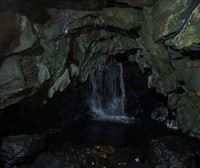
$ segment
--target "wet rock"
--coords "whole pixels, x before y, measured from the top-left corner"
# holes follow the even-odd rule
[[[170,39],[167,43],[172,46],[176,49],[183,50],[200,50],[200,45],[199,47],[200,39],[200,25],[198,21],[200,17],[200,13],[199,15],[200,9],[200,3],[192,12],[187,20],[183,20],[185,21],[184,26],[181,30],[174,38]]]
[[[4,61],[3,62],[0,68],[0,94],[0,107],[4,107],[10,104],[16,103],[17,102],[24,98],[23,95],[21,98],[20,96],[15,99],[11,98],[13,99],[10,101],[9,100],[10,97],[24,90],[25,86],[24,78],[23,73],[20,66],[20,60],[16,57],[11,57],[13,58],[9,58]]]
[[[190,59],[188,58],[183,58],[185,59],[181,59],[173,60],[173,65],[175,68],[175,74],[178,81],[183,81],[185,82],[186,80],[186,76],[185,76],[187,69],[186,71],[187,63]]]
[[[198,60],[194,61],[189,61],[188,60],[186,69],[187,71],[186,80],[186,84],[185,84],[188,90],[195,92],[199,97],[200,95],[200,87],[199,83],[200,77],[200,61]]]
[[[173,110],[176,109],[179,98],[179,95],[175,93],[172,93],[168,95],[168,107]]]
[[[18,18],[17,22],[20,27],[19,28],[19,29],[21,33],[19,40],[19,42],[18,46],[17,46],[12,50],[7,52],[6,55],[11,54],[22,52],[22,51],[30,49],[33,47],[37,40],[37,37],[34,31],[34,28],[33,28],[31,23],[26,16],[20,15],[17,16]]]
[[[88,159],[83,161],[84,168],[85,167],[89,167],[87,168],[91,167],[94,167],[98,164],[96,160],[93,158],[88,158]]]
[[[0,108],[4,108],[12,104],[14,104],[22,100],[30,95],[30,88],[38,86],[37,75],[38,70],[37,65],[37,60],[33,57],[28,54],[30,53],[25,53],[25,51],[31,50],[35,45],[38,39],[35,33],[31,23],[26,17],[17,13],[13,12],[7,11],[7,13],[1,13],[4,20],[0,23],[5,23],[1,27],[1,35],[0,39],[1,47],[6,46],[6,50],[2,49],[1,54],[3,58],[0,63],[0,80],[1,78],[0,87]],[[23,52],[23,54],[18,54]],[[5,41],[5,39],[9,41]]]
[[[74,168],[109,168],[113,167],[117,168],[128,167],[143,167],[141,166],[143,165],[138,162],[138,158],[142,159],[139,161],[143,162],[142,156],[139,152],[134,149],[126,148],[120,148],[122,147],[117,148],[117,149],[111,146],[89,146],[91,147],[83,146],[74,146],[68,143],[67,143],[58,149],[51,150],[47,152],[42,153],[30,166],[29,164],[29,168],[67,168],[65,167]]]
[[[167,108],[168,107],[159,107],[155,108],[151,114],[151,118],[156,121],[163,122],[167,119],[169,112]]]
[[[17,13],[13,10],[10,10],[0,13],[1,27],[0,32],[1,30],[0,42],[1,50],[1,57],[6,56],[11,54],[15,54],[32,48],[38,39],[31,22],[29,21],[27,17],[18,13]]]
[[[135,40],[125,36],[117,34],[118,33],[109,32],[102,30],[98,30],[100,31],[94,31],[88,34],[84,34],[77,38],[74,43],[74,57],[76,60],[79,66],[79,70],[80,74],[79,73],[80,79],[81,81],[85,81],[90,71],[94,71],[95,70],[106,62],[110,55],[120,54],[121,53],[122,54],[127,51],[138,48],[136,43]]]
[[[46,80],[50,79],[51,76],[49,71],[47,67],[43,64],[41,63],[42,64],[38,64],[38,68],[39,70],[38,75],[38,79],[40,83],[44,83]]]
[[[199,110],[200,112],[200,100],[199,96],[194,95],[190,95],[186,93],[184,94],[183,94],[178,102],[177,107],[177,123],[180,128],[185,132],[188,132],[191,136],[200,137],[199,128],[200,130],[200,125],[199,121],[200,117]]]
[[[154,25],[155,27],[154,19],[152,15],[153,9],[149,8],[145,8],[144,11],[144,21],[142,25],[141,36],[143,43],[144,48],[149,52],[149,55],[152,63],[152,67],[153,72],[159,74],[160,78],[164,78],[172,74],[174,70],[170,58],[170,56],[166,47],[166,46],[161,43],[156,43],[156,41],[154,37]]]
[[[53,8],[47,10],[48,14],[52,17],[44,24],[34,24],[34,25],[39,33],[42,40],[48,40],[50,41],[48,42],[53,42],[49,40],[57,40],[60,36],[65,35],[71,30],[71,25],[75,22],[85,17],[90,12],[86,11],[80,10],[66,9],[68,10],[61,9],[57,9]]]
[[[70,82],[69,76],[70,77],[69,71],[66,65],[67,63],[68,54],[69,50],[69,39],[55,39],[57,38],[64,33],[65,33],[63,29],[65,29],[64,25],[60,25],[60,24],[59,20],[62,15],[63,11],[61,11],[53,9],[48,11],[49,13],[52,17],[45,25],[36,24],[34,25],[41,39],[41,45],[44,49],[45,53],[44,51],[40,57],[39,55],[39,67],[42,68],[39,72],[38,76],[42,84],[44,81],[51,80],[51,84],[49,89],[48,90],[48,96],[52,98],[52,97],[56,91],[63,91]],[[44,73],[39,73],[42,71]]]
[[[110,155],[114,154],[115,152],[115,151],[114,147],[110,146],[104,146],[100,147],[96,147],[97,149],[106,153]]]
[[[34,95],[37,91],[46,81],[51,79],[55,82],[49,90],[51,96],[61,87],[62,89],[65,88],[68,83],[69,77],[65,77],[67,69],[65,73],[65,65],[69,47],[67,38],[64,40],[52,41],[56,34],[58,36],[60,32],[59,26],[56,25],[57,21],[55,18],[53,18],[43,26],[39,25],[32,25],[28,19],[24,16],[20,16],[20,26],[21,35],[19,38],[19,44],[5,53],[13,55],[1,62],[0,75],[1,81],[0,85],[2,90],[0,96],[0,108],[4,108],[12,104],[14,104],[30,96]],[[36,42],[38,37],[41,38],[40,42]],[[36,47],[36,43],[40,48]],[[42,53],[40,50],[43,48]]]
[[[150,167],[155,168],[166,168],[170,167],[183,168],[196,168],[195,163],[195,158],[193,153],[183,140],[177,137],[162,137],[162,138],[151,140],[149,148],[148,160]]]
[[[136,39],[138,45],[140,49],[140,50],[137,51],[136,55],[131,55],[129,56],[129,60],[130,62],[134,62],[136,61],[143,73],[144,72],[145,72],[146,69],[151,69],[152,67],[152,62],[150,54],[147,49],[144,45],[145,45],[142,39],[140,38],[142,37]]]
[[[183,59],[184,57],[184,55],[180,52],[176,50],[169,48],[168,49],[169,53],[172,60],[172,62],[174,58],[174,60],[179,59]]]
[[[6,54],[8,50],[10,50],[14,49],[17,45],[18,47],[20,35],[20,27],[17,21],[18,21],[18,17],[16,12],[9,10],[5,10],[5,11],[0,13],[0,30],[1,34],[0,35],[0,53],[1,51],[0,57],[4,56],[4,54]]]
[[[184,26],[187,21],[187,20],[191,13],[199,2],[198,1],[182,0],[177,1],[169,0],[165,0],[161,1],[157,1],[153,8],[153,16],[155,20],[154,35],[157,42],[157,40],[166,39],[172,37],[178,33]]]
[[[9,167],[14,165],[19,164],[23,162],[27,159],[28,159],[35,154],[39,152],[43,149],[45,144],[44,137],[36,134],[34,135],[27,135],[11,136],[3,138],[0,153],[1,157],[1,161],[3,162],[5,167]]]
[[[158,92],[164,94],[162,95],[167,95],[167,93],[172,92],[170,91],[176,90],[177,86],[178,86],[176,78],[175,73],[173,73],[165,77],[161,76],[159,73],[155,72],[153,72],[153,73],[150,77],[149,75],[148,82],[148,87],[150,88],[155,87],[157,91]]]
[[[142,19],[142,15],[141,11],[129,8],[118,8],[112,7],[114,8],[106,8],[101,11],[95,12],[91,12],[87,14],[83,17],[79,19],[75,22],[71,24],[71,30],[83,27],[91,26],[96,27],[100,27],[104,28],[109,27],[113,28],[113,32],[115,27],[115,29],[117,28],[123,30],[131,30],[137,28],[141,26]]]
[[[95,146],[93,151],[92,152],[93,154],[98,156],[100,158],[104,158],[105,159],[109,157],[109,156],[114,154],[115,152],[115,151],[114,147],[110,146]]]
[[[10,105],[17,103],[27,97],[34,94],[35,92],[30,89],[36,88],[39,86],[42,79],[41,74],[41,66],[39,72],[39,68],[37,64],[37,58],[33,57],[28,57],[21,58],[16,55],[11,56],[13,57],[9,57],[2,61],[0,68],[0,81],[1,79],[0,86],[0,109],[4,108]],[[46,78],[47,80],[47,77],[43,77]],[[41,82],[44,82],[44,78],[43,81]]]
[[[200,69],[199,62],[200,64],[199,60],[194,60],[196,61],[189,59],[191,58],[186,58],[179,60],[175,60],[174,59],[173,64],[175,68],[175,73],[177,81],[182,82],[183,88],[185,90],[189,91],[194,92],[198,95],[200,95],[199,80],[200,78],[199,73]]]
[[[181,88],[185,91],[190,92],[194,92],[197,96],[199,92],[199,75],[198,60],[191,60],[187,54],[184,55],[177,50],[198,50],[198,23],[195,21],[198,16],[199,4],[198,6],[199,1],[157,1],[153,7],[153,9],[149,8],[144,8],[144,17],[145,19],[142,28],[142,35],[141,33],[143,43],[140,40],[140,47],[142,43],[144,48],[148,49],[150,59],[152,62],[152,68],[153,74],[149,77],[148,86],[157,88],[157,91],[167,96],[168,93],[175,92]],[[168,101],[168,104],[171,109],[175,109],[178,108],[177,113],[183,110],[179,110],[180,106],[177,108],[177,103],[180,98],[179,96],[175,97],[174,94],[170,94]],[[168,49],[159,41],[164,41],[167,40],[166,45],[172,45],[176,50]],[[196,107],[191,107],[191,111],[192,110],[198,109],[197,104]],[[186,124],[186,120],[184,120],[186,125],[189,124],[190,122],[188,117],[188,123]],[[180,128],[185,126],[179,124]],[[182,114],[178,114],[179,116],[183,116]],[[190,120],[194,120],[192,116]],[[170,5],[171,7],[167,6]]]
[[[52,98],[54,93],[59,90],[59,91],[63,91],[70,83],[69,74],[69,72],[67,68],[64,73],[59,77],[57,78],[54,84],[50,89],[48,93],[48,95],[51,99]]]
[[[165,123],[166,127],[173,130],[178,130],[178,128],[177,124],[175,120],[167,120]]]
[[[110,155],[109,152],[115,150],[111,147],[103,146],[87,147],[77,146],[75,147],[69,144],[70,143],[66,143],[60,148],[55,150],[42,153],[34,162],[34,163],[30,165],[30,168],[63,168],[67,167],[72,168],[92,168],[92,167],[96,168],[106,166],[106,159],[108,159],[108,155]]]
[[[138,168],[147,167],[149,166],[145,166],[144,160],[144,156],[142,152],[137,150],[138,149],[130,148],[123,148],[119,149],[116,149],[116,151],[114,155],[113,154],[109,161],[108,167],[123,168],[132,168],[130,167]]]
[[[33,168],[67,168],[65,167],[72,168],[81,168],[79,160],[73,155],[69,156],[70,154],[69,152],[69,154],[62,152],[54,153],[50,153],[46,152],[42,154],[41,154],[31,166],[28,167]]]
[[[46,9],[50,19],[43,23],[33,23],[26,16],[16,13],[5,13],[6,17],[11,17],[12,21],[8,23],[7,27],[14,29],[20,32],[19,36],[14,40],[18,42],[10,48],[6,47],[3,56],[16,55],[14,58],[8,58],[8,60],[1,62],[2,85],[1,104],[1,108],[4,108],[12,104],[14,104],[26,98],[35,94],[43,85],[48,80],[48,88],[44,87],[49,97],[53,96],[55,92],[64,90],[69,85],[72,77],[81,79],[82,82],[87,78],[87,74],[91,71],[105,63],[109,55],[113,55],[137,48],[135,41],[127,36],[122,35],[117,32],[111,32],[97,30],[90,35],[81,35],[75,39],[75,46],[72,46],[73,40],[67,37],[77,31],[73,29],[81,29],[86,26],[99,26],[102,30],[105,27],[113,27],[117,29],[125,29],[125,31],[137,28],[141,25],[142,16],[140,11],[133,9],[124,8],[122,13],[120,8],[109,8],[98,11],[86,11],[67,9],[63,5],[63,9]],[[16,3],[25,15],[27,11],[23,11],[23,7],[27,5],[29,7],[34,6],[29,10],[33,10],[38,5],[44,5],[43,8],[48,8],[43,1],[36,3],[32,1],[28,2],[24,2],[21,0]],[[16,59],[15,63],[18,67],[15,73],[11,74],[7,68],[9,66],[5,61]],[[79,54],[76,44],[78,45],[78,48],[83,48],[81,41],[85,40],[87,39],[89,53],[85,54],[86,50]],[[20,82],[20,86],[13,81],[8,83],[3,74],[7,74],[10,73],[10,76]],[[75,53],[69,57],[69,52],[75,48]],[[2,38],[2,41],[7,47],[8,45],[4,40],[7,36]],[[5,32],[6,30],[6,23],[2,27]],[[50,6],[54,2],[49,1]],[[4,15],[2,12],[2,19]],[[98,16],[93,18],[92,16]],[[20,74],[20,80],[18,77]],[[56,5],[61,4],[60,2]],[[115,31],[115,29],[110,30]],[[12,30],[11,32],[16,32]]]

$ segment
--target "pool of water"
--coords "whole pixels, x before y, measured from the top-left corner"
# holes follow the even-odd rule
[[[179,132],[175,132],[171,130],[171,131],[166,128],[158,123],[144,123],[141,121],[131,120],[124,122],[120,122],[117,120],[78,120],[73,122],[70,126],[64,129],[60,132],[53,138],[55,143],[58,139],[64,142],[67,140],[71,142],[76,145],[103,145],[126,146],[133,146],[142,147],[146,146],[151,139],[154,138],[165,135],[169,135],[184,136]],[[60,143],[62,142],[57,142]]]

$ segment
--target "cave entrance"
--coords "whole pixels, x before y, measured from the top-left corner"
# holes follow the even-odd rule
[[[44,156],[43,164],[48,165],[48,158],[51,156],[58,156],[56,152],[62,155],[73,156],[82,153],[89,164],[98,164],[99,159],[108,160],[110,165],[110,156],[117,157],[112,160],[112,164],[120,163],[121,158],[128,165],[145,165],[147,159],[155,156],[155,154],[148,153],[150,148],[154,152],[159,148],[160,143],[165,144],[169,142],[179,141],[180,139],[184,139],[181,133],[168,130],[162,122],[153,122],[151,118],[152,111],[156,108],[164,105],[166,99],[157,94],[154,89],[149,89],[147,85],[148,79],[148,72],[143,74],[137,65],[129,62],[128,59],[121,59],[115,58],[107,61],[107,63],[91,73],[87,80],[83,83],[71,83],[69,87],[62,93],[56,93],[53,99],[49,100],[46,105],[38,106],[31,106],[32,99],[7,108],[0,121],[0,129],[2,138],[9,136],[13,138],[23,137],[22,134],[32,137],[36,133],[45,137],[46,147],[41,155]],[[34,162],[35,157],[28,159],[36,165],[39,163]],[[150,143],[154,143],[156,146],[149,146]],[[159,137],[165,137],[160,140]],[[160,119],[160,115],[156,118]],[[63,156],[59,156],[60,160]],[[55,151],[55,153],[50,152]]]
[[[160,95],[153,89],[148,89],[148,70],[144,73],[140,70],[137,64],[129,61],[127,54],[109,58],[106,63],[90,73],[88,79],[83,83],[71,83],[63,93],[56,93],[53,99],[49,99],[46,105],[38,106],[37,101],[34,105],[34,101],[39,98],[35,97],[5,109],[4,115],[1,118],[1,125],[2,135],[6,132],[7,135],[12,134],[11,132],[15,132],[17,133],[23,130],[24,133],[38,131],[42,131],[49,127],[63,127],[78,119],[98,119],[104,120],[108,119],[113,120],[118,120],[122,122],[128,122],[133,119],[143,121],[151,121],[151,113],[154,109],[165,105],[165,98]]]
[[[129,61],[127,54],[109,58],[106,63],[93,72],[91,72],[87,80],[83,83],[71,83],[63,93],[56,93],[54,97],[48,101],[46,105],[36,106],[33,102],[38,98],[35,97],[10,107],[5,110],[4,114],[1,118],[1,135],[6,136],[19,133],[28,134],[36,132],[43,132],[51,128],[57,128],[62,129],[74,123],[78,125],[77,121],[85,121],[94,124],[91,120],[97,120],[97,123],[100,123],[99,120],[108,120],[116,122],[120,124],[140,123],[145,122],[152,122],[151,114],[154,109],[158,107],[164,106],[165,98],[156,93],[155,89],[149,89],[147,85],[148,81],[148,70],[146,73],[142,73],[137,64]]]

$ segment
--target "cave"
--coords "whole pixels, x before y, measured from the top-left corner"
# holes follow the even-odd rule
[[[0,168],[196,168],[200,167],[200,55],[200,0],[183,0],[177,1],[169,0],[42,0],[1,0],[0,5]]]

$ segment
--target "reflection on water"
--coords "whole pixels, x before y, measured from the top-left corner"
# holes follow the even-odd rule
[[[143,123],[139,121],[130,122],[127,124],[128,123],[119,122],[115,120],[114,121],[104,120],[81,120],[74,122],[70,127],[62,131],[61,135],[63,140],[63,135],[65,134],[67,139],[71,141],[73,143],[77,144],[98,145],[96,144],[102,145],[106,145],[129,146],[143,146],[147,145],[149,140],[158,136],[167,135],[172,135],[176,133],[173,132],[168,130],[159,124],[146,123],[146,124]]]

